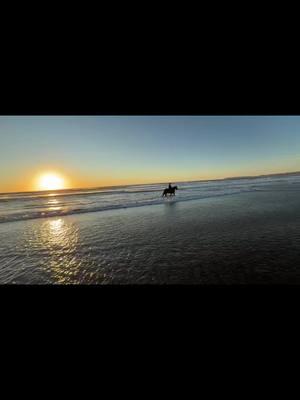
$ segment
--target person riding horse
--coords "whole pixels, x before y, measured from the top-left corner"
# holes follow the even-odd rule
[[[172,187],[171,184],[172,183],[169,183],[169,187],[166,189],[164,191],[162,195],[162,197],[167,197],[167,194],[174,195],[175,197],[175,191],[178,190],[177,186]]]

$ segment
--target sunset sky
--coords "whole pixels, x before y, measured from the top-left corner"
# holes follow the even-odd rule
[[[300,170],[300,116],[282,117],[223,117],[179,116],[137,117],[51,116],[44,117],[18,116],[12,117],[0,116],[0,192],[25,191],[51,188],[50,184],[71,188],[93,187],[111,185],[159,182],[174,182],[186,180],[195,180],[296,171]]]

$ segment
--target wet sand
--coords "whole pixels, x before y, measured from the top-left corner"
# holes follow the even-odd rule
[[[299,267],[300,263],[300,204],[298,192],[272,190],[182,202],[166,201],[164,204],[78,215],[22,221],[0,224],[0,283],[32,284],[221,284],[300,283]]]

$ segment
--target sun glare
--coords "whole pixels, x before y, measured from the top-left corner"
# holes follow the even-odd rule
[[[38,184],[38,189],[41,190],[57,190],[64,189],[65,187],[65,183],[64,178],[59,175],[55,173],[45,173],[47,174],[43,174],[39,177]]]

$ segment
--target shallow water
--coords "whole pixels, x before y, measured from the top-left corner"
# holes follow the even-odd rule
[[[48,217],[56,217],[74,214],[80,214],[90,212],[96,212],[114,209],[118,209],[160,204],[164,204],[167,200],[161,197],[165,185],[159,184],[154,185],[145,185],[127,186],[112,188],[72,190],[7,194],[0,194],[0,223]],[[243,193],[274,190],[295,190],[300,192],[300,176],[291,176],[287,177],[272,177],[252,179],[237,179],[218,181],[176,183],[179,189],[176,197],[176,201],[186,201],[224,196]]]
[[[145,284],[186,283],[191,284],[212,283],[300,283],[300,222],[299,181],[289,179],[268,181],[257,188],[224,195],[209,196],[187,201],[172,200],[149,206],[130,208],[10,222],[0,223],[0,279],[1,283],[118,284],[136,283]]]

